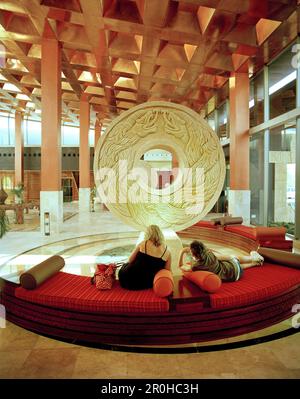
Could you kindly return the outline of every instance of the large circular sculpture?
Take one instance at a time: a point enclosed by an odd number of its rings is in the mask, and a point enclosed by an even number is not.
[[[112,212],[126,223],[140,230],[144,230],[150,224],[157,224],[162,228],[178,231],[193,225],[209,212],[217,200],[223,187],[225,175],[225,161],[223,151],[217,136],[207,123],[194,111],[184,106],[168,102],[157,101],[144,103],[124,112],[112,122],[101,137],[96,147],[94,161],[94,175],[98,192],[103,201]],[[149,178],[152,172],[141,159],[146,152],[156,148],[166,149],[179,161],[175,181],[163,190],[153,187]]]

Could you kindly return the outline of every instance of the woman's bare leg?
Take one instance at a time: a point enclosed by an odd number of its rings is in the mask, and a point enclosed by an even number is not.
[[[242,267],[243,268],[247,268],[261,265],[263,260],[263,257],[260,257],[260,259],[256,259],[251,256],[235,255],[216,255],[219,260],[224,260],[222,261],[231,260],[233,257],[238,259]]]
[[[253,257],[251,256],[237,256],[237,260],[238,259],[240,263],[242,268],[244,269],[255,266],[259,266],[262,264],[263,258],[262,256],[261,259],[253,259]]]
[[[236,256],[237,260],[238,259],[241,264],[254,263],[252,258],[250,257],[252,256]]]
[[[256,262],[255,264],[253,261],[250,263],[242,263],[240,262],[241,267],[242,269],[246,269],[251,267],[260,266],[260,264]]]

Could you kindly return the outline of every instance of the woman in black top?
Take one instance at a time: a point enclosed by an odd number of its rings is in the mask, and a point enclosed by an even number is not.
[[[165,239],[159,227],[155,225],[150,225],[147,229],[145,235],[145,240],[139,243],[129,258],[129,263],[123,265],[118,274],[120,285],[124,288],[131,290],[138,290],[152,288],[155,274],[162,269],[171,269],[171,255],[165,244]]]

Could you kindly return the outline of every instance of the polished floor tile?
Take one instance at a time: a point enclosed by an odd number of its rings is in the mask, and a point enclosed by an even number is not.
[[[72,377],[75,378],[127,378],[127,353],[122,353],[111,351],[104,351],[95,349],[81,348],[78,354],[75,365]]]
[[[300,378],[300,330],[299,333],[292,336],[277,340],[266,344],[265,346],[268,351],[272,353],[274,357],[284,365],[286,369],[293,370],[297,370]]]
[[[13,350],[11,346],[7,351],[0,350],[0,378],[8,378],[6,379],[16,378],[21,372],[24,364],[31,352],[31,350]]]
[[[36,379],[41,378],[71,378],[74,370],[75,364],[80,348],[58,348],[54,349],[36,349],[32,350],[26,359],[21,370],[16,372],[16,378],[32,378]]]
[[[162,355],[156,354],[128,354],[128,366],[127,364],[128,375],[127,373],[128,378],[159,378],[179,378],[181,374],[177,355],[166,354]]]
[[[299,352],[300,334],[295,334],[291,336],[274,341],[243,348],[200,353],[182,354],[153,354],[131,353],[82,347],[40,336],[16,326],[11,323],[7,323],[7,329],[0,329],[0,378],[99,378],[103,379],[120,378],[181,378],[185,379],[218,378],[300,378],[300,359]]]

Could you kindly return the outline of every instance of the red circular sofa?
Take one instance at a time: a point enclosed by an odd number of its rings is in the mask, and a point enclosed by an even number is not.
[[[16,283],[4,282],[1,292],[0,302],[5,305],[8,320],[29,330],[57,338],[81,342],[104,344],[151,345],[168,345],[200,342],[230,337],[264,328],[286,319],[292,315],[292,306],[300,301],[300,255],[295,255],[288,252],[263,248],[262,250],[273,252],[262,266],[245,270],[241,280],[233,283],[223,283],[217,292],[208,294],[182,276],[174,277],[174,293],[166,298],[157,297],[152,289],[140,291],[128,291],[120,287],[117,280],[112,290],[99,292],[90,282],[90,278],[61,272],[57,273],[34,290],[26,290]],[[180,239],[189,239],[212,240],[216,243],[233,246],[248,252],[259,247],[263,243],[270,241],[285,241],[285,233],[282,229],[272,228],[259,229],[241,225],[220,226],[205,220],[179,233]],[[294,257],[291,262],[287,257]]]
[[[112,290],[98,291],[90,282],[90,278],[61,272],[57,273],[34,290],[26,290],[17,284],[6,282],[1,293],[1,303],[5,305],[8,320],[20,326],[38,333],[75,342],[139,345],[166,345],[191,343],[219,339],[243,334],[269,326],[285,319],[292,315],[292,306],[300,301],[300,270],[273,263],[265,262],[264,266],[247,269],[239,282],[224,283],[216,293],[210,294],[203,291],[197,286],[183,277],[174,278],[174,293],[166,298],[157,297],[152,289],[140,291],[126,291],[116,282]]]

